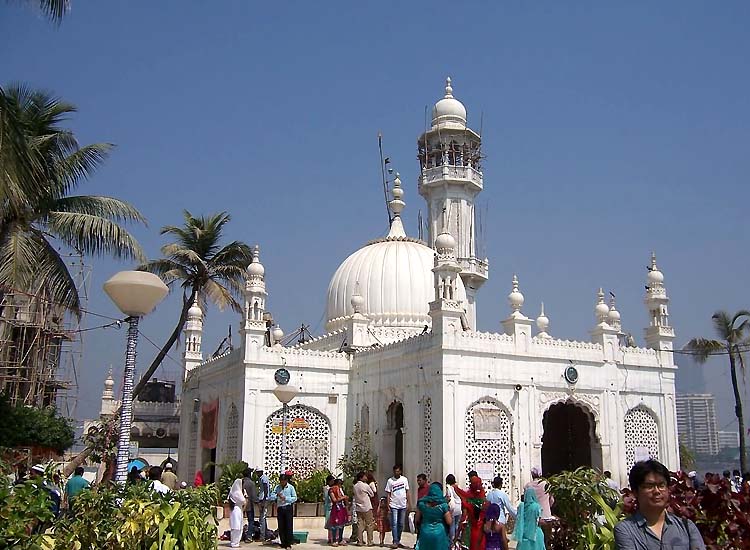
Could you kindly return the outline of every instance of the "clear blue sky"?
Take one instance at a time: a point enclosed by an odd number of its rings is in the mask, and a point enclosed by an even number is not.
[[[72,12],[58,28],[19,2],[0,2],[0,80],[48,88],[80,107],[70,124],[82,142],[111,141],[118,145],[108,163],[80,192],[118,196],[135,204],[149,219],[149,227],[134,231],[152,258],[159,254],[161,225],[180,223],[182,208],[198,214],[227,210],[233,217],[227,237],[261,244],[272,311],[287,333],[303,321],[321,332],[327,282],[339,263],[363,243],[385,232],[376,135],[383,131],[386,150],[405,181],[408,229],[415,234],[417,210],[425,206],[416,191],[416,139],[424,126],[424,109],[442,95],[444,77],[453,76],[455,95],[467,105],[471,127],[483,129],[486,185],[480,200],[488,209],[486,237],[492,277],[479,296],[479,328],[496,331],[507,312],[511,275],[518,272],[528,315],[535,317],[543,299],[554,336],[587,340],[598,286],[616,292],[624,326],[641,341],[647,315],[642,301],[649,251],[655,250],[665,275],[679,346],[693,336],[711,334],[710,317],[715,309],[738,310],[748,304],[748,185],[750,173],[750,33],[750,4],[743,2],[369,2],[275,2],[221,1],[100,2],[72,0]],[[108,364],[122,365],[125,333],[109,329],[87,333],[77,416],[95,414]],[[113,316],[117,312],[100,290],[103,280],[128,264],[94,260],[89,309]],[[163,342],[178,316],[176,295],[143,322],[142,331],[156,342]],[[720,360],[710,365],[709,389],[719,391],[721,424],[731,421],[728,367]],[[237,316],[209,311],[205,351],[212,352],[231,322],[237,339]],[[155,348],[141,340],[140,365],[150,362]],[[167,360],[162,376],[179,377],[178,365]],[[101,324],[89,316],[87,326]]]

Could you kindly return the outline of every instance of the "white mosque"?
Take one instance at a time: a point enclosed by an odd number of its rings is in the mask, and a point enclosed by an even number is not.
[[[436,481],[453,472],[462,485],[471,469],[487,481],[499,473],[516,500],[534,465],[550,474],[584,465],[612,472],[614,478],[624,484],[633,461],[655,456],[673,470],[679,467],[675,404],[675,366],[671,351],[675,335],[670,323],[664,277],[652,256],[645,299],[649,320],[643,349],[621,332],[620,314],[599,289],[589,341],[568,341],[552,337],[544,310],[534,321],[526,316],[519,278],[513,276],[507,318],[501,321],[503,332],[481,332],[476,329],[477,294],[489,275],[488,260],[477,257],[475,234],[475,199],[483,188],[480,135],[467,126],[466,107],[454,97],[449,78],[443,96],[433,107],[431,128],[417,139],[421,166],[417,187],[429,210],[427,242],[406,235],[401,218],[404,191],[398,176],[392,181],[390,211],[392,219],[387,237],[370,241],[347,257],[335,271],[327,291],[326,334],[293,347],[281,346],[282,330],[268,326],[266,275],[257,250],[247,272],[240,347],[205,361],[201,352],[202,312],[196,303],[190,310],[185,329],[185,367],[179,439],[180,475],[188,480],[208,462],[226,463],[241,460],[274,472],[282,466],[282,425],[286,427],[286,466],[300,477],[323,467],[334,470],[356,422],[370,434],[378,462],[377,478],[384,480],[397,462],[411,478],[422,471]],[[288,372],[288,385],[298,390],[283,423],[281,404],[273,392]]]

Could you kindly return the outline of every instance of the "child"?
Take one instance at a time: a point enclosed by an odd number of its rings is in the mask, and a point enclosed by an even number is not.
[[[484,515],[484,521],[483,530],[485,534],[485,550],[508,550],[508,542],[506,530],[504,525],[498,521],[500,513],[500,508],[498,504],[492,503],[487,508]]]

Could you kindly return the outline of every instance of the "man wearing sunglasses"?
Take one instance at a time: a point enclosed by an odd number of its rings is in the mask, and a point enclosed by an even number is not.
[[[615,526],[615,541],[617,550],[705,550],[705,544],[695,524],[688,519],[678,517],[666,511],[669,503],[669,488],[670,472],[664,465],[654,459],[635,463],[629,474],[630,487],[635,492],[639,510]]]

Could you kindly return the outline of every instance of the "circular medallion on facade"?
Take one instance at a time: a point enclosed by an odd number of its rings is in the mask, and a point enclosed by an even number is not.
[[[290,374],[288,370],[284,368],[280,368],[275,371],[274,375],[274,379],[278,385],[287,385],[290,380]]]
[[[570,384],[574,384],[578,381],[579,377],[579,373],[575,367],[571,365],[565,369],[564,373],[564,377],[566,381]]]

